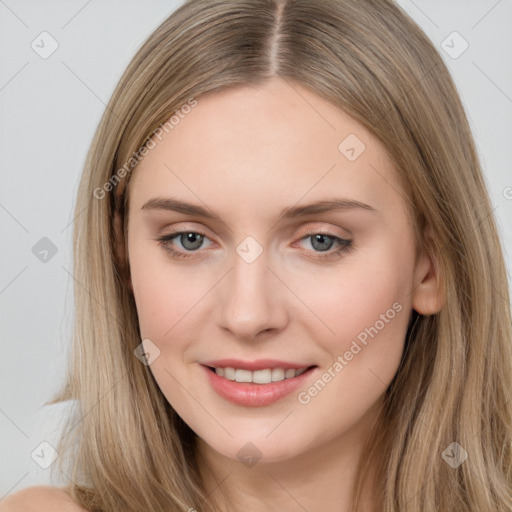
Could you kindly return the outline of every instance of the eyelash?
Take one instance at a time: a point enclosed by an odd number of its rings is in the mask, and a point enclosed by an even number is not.
[[[352,239],[343,239],[331,233],[316,230],[312,230],[305,234],[300,240],[301,241],[315,235],[322,235],[334,239],[334,241],[340,245],[339,249],[322,252],[323,251],[312,251],[318,254],[317,258],[321,260],[324,259],[329,259],[349,251],[352,247]],[[171,240],[178,237],[183,234],[193,233],[208,238],[206,234],[200,231],[184,230],[186,231],[177,231],[167,235],[162,236],[156,239],[159,245],[163,247],[173,258],[186,258],[195,257],[191,254],[199,252],[198,250],[187,253],[173,249],[169,244]]]

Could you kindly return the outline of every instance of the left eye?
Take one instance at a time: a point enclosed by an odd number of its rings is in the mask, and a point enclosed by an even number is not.
[[[327,251],[331,249],[336,240],[340,240],[339,238],[328,234],[317,233],[317,234],[307,236],[300,240],[310,240],[312,248],[319,252]]]

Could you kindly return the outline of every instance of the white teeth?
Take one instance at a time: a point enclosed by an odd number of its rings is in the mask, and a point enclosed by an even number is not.
[[[305,372],[308,368],[297,369],[287,369],[277,368],[252,371],[240,369],[237,369],[230,367],[224,368],[215,368],[216,374],[229,380],[244,383],[268,384],[272,382],[278,382],[287,379],[293,378],[300,375]]]
[[[252,372],[247,370],[237,369],[235,373],[235,380],[238,382],[252,382]]]
[[[224,376],[226,379],[234,381],[235,379],[235,371],[233,368],[229,367],[223,369],[224,373]],[[217,374],[218,373],[218,369],[216,369]],[[222,368],[219,369],[222,370]]]
[[[279,368],[276,368],[272,369],[272,381],[274,382],[281,381],[285,379],[285,370]]]
[[[260,384],[266,384],[272,382],[271,374],[271,370],[270,369],[266,369],[264,370],[260,370],[252,372],[252,382]]]
[[[285,372],[285,378],[290,378],[295,377],[296,373],[296,370],[294,369],[287,369]]]

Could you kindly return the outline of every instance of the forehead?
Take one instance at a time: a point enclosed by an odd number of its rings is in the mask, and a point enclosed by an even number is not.
[[[197,105],[181,115],[177,124],[168,132],[161,135],[162,140],[154,139],[155,144],[135,170],[130,187],[130,201],[140,208],[150,196],[168,194],[196,200],[203,199],[210,206],[237,206],[237,211],[256,211],[274,204],[281,206],[297,203],[303,197],[309,201],[325,199],[327,195],[341,195],[371,204],[376,208],[392,200],[398,200],[401,192],[394,175],[393,165],[384,147],[368,130],[341,110],[301,85],[275,79],[260,87],[238,86],[201,95],[196,99]]]

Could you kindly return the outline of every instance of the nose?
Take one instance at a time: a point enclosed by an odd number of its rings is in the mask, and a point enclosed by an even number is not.
[[[223,330],[228,331],[236,338],[247,340],[254,340],[266,334],[279,332],[283,330],[289,321],[285,302],[286,298],[283,285],[268,267],[267,253],[264,251],[256,260],[249,263],[237,254],[234,255],[234,261],[232,269],[223,281],[223,285],[219,291],[218,316],[218,324]]]

